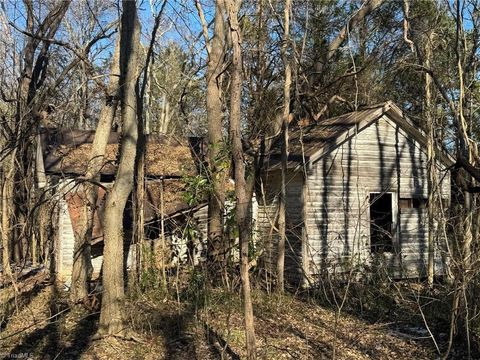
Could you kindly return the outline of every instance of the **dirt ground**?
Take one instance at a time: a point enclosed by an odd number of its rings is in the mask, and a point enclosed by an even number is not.
[[[154,299],[142,295],[128,301],[126,311],[129,327],[136,333],[135,340],[124,340],[113,338],[94,340],[98,318],[98,309],[70,308],[63,288],[50,283],[41,272],[19,281],[17,296],[11,286],[0,289],[0,358],[47,359],[240,359],[245,357],[244,347],[243,319],[239,294],[228,294],[217,292],[202,300],[202,306],[197,308],[191,304],[187,306],[174,299]],[[314,303],[289,296],[275,296],[256,291],[254,300],[258,355],[259,359],[313,359],[332,358],[334,353],[336,359],[433,359],[438,357],[432,340],[423,333],[413,335],[395,331],[391,323],[366,321],[351,315],[343,314],[337,319],[333,310],[322,307]]]

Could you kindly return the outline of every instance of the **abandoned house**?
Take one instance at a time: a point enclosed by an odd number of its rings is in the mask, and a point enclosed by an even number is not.
[[[307,284],[315,281],[322,274],[335,272],[344,274],[353,267],[363,269],[380,264],[394,277],[418,277],[425,273],[427,262],[428,239],[427,204],[428,199],[426,137],[420,129],[404,116],[399,108],[390,101],[382,104],[303,126],[292,128],[289,134],[289,153],[287,166],[286,207],[287,239],[285,265],[286,278],[296,284]],[[264,191],[259,197],[258,221],[257,226],[265,242],[266,262],[273,272],[275,268],[277,241],[275,222],[281,183],[280,143],[273,147],[268,169],[262,180]],[[438,191],[444,205],[448,206],[450,199],[450,177],[449,168],[454,161],[438,148],[436,164],[440,185]],[[435,270],[437,274],[442,273],[444,238],[435,235]]]
[[[170,246],[174,243],[177,258],[187,256],[186,244],[179,244],[181,237],[177,233],[182,231],[180,218],[189,217],[189,226],[195,228],[199,239],[206,239],[206,208],[203,204],[193,207],[186,203],[183,193],[185,189],[184,176],[193,176],[197,174],[197,164],[191,144],[165,135],[148,135],[147,140],[145,158],[145,197],[144,201],[145,235],[149,241],[146,245],[163,253],[166,249],[160,249],[161,224],[165,225],[164,232]],[[94,137],[95,131],[42,129],[39,137],[37,153],[37,180],[40,191],[53,191],[56,211],[57,232],[54,246],[55,252],[55,269],[59,278],[68,281],[71,276],[75,235],[84,202],[80,177],[84,175],[87,166]],[[95,217],[92,239],[92,263],[95,275],[100,273],[103,259],[103,234],[101,222],[106,190],[99,186],[97,209]],[[100,182],[106,188],[112,185],[115,178],[119,133],[111,133],[108,142],[105,161],[100,174]],[[126,245],[127,266],[131,267],[135,259],[134,249],[129,240]],[[125,231],[132,231],[131,211],[126,214]],[[193,261],[198,261],[203,244],[199,243],[194,255]]]
[[[360,271],[380,265],[395,277],[418,277],[425,273],[428,255],[427,203],[428,199],[426,137],[391,101],[308,125],[296,126],[290,130],[286,203],[287,241],[285,265],[286,278],[293,283],[304,284],[314,282],[324,273],[344,273],[352,268]],[[146,194],[144,202],[145,216],[145,236],[149,247],[158,250],[162,231],[168,243],[170,255],[160,254],[179,261],[186,259],[195,265],[199,262],[206,247],[207,208],[205,201],[194,206],[185,202],[185,177],[198,175],[199,155],[206,151],[194,148],[200,143],[159,135],[150,135],[147,139],[145,162]],[[56,270],[59,277],[68,281],[72,272],[75,232],[83,204],[81,178],[85,172],[95,131],[42,129],[38,142],[37,161],[37,177],[39,188],[55,193],[57,232],[54,245]],[[252,202],[253,237],[267,271],[274,272],[278,234],[276,223],[281,182],[280,143],[276,143],[270,153],[267,170],[262,177],[262,191],[258,191]],[[95,275],[100,272],[102,263],[103,239],[101,220],[105,191],[100,186],[93,233],[92,260]],[[438,193],[445,208],[450,204],[450,168],[454,161],[441,150],[437,148]],[[114,183],[119,134],[111,132],[100,180],[105,189]],[[438,275],[443,273],[445,239],[435,231],[435,270]],[[133,246],[127,255],[127,266],[132,266],[135,258]],[[131,230],[132,219],[126,215],[126,231]],[[191,242],[185,243],[186,225]]]

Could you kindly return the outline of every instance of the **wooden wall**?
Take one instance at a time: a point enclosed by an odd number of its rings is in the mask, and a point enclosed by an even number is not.
[[[303,199],[303,174],[290,172],[287,176],[286,226],[286,232],[285,273],[286,279],[293,283],[299,284],[303,279],[303,251],[302,246],[304,214]],[[264,194],[257,194],[258,208],[256,227],[258,246],[264,248],[264,254],[263,259],[265,268],[273,275],[276,271],[276,265],[278,237],[278,198],[280,191],[281,176],[280,171],[275,171],[270,173],[263,180]]]
[[[309,272],[314,276],[321,273],[321,269],[344,271],[355,265],[371,265],[378,259],[397,277],[420,276],[426,269],[428,244],[427,208],[398,209],[398,198],[428,197],[427,178],[427,158],[424,147],[409,136],[395,123],[385,116],[313,164],[306,183],[306,225],[309,255]],[[393,253],[386,253],[373,259],[370,250],[370,216],[369,201],[370,193],[392,192],[394,201],[396,230]],[[450,199],[450,177],[444,166],[439,165],[438,178],[442,179],[442,198]],[[436,263],[440,265],[440,246],[436,252]],[[437,271],[441,272],[443,267],[437,266]]]
[[[312,164],[307,172],[305,182],[302,172],[296,174],[290,173],[287,190],[287,219],[288,239],[291,246],[286,261],[286,273],[296,281],[304,274],[314,281],[324,272],[345,272],[355,265],[360,270],[372,266],[379,261],[394,277],[412,277],[422,275],[426,267],[428,244],[427,209],[421,208],[398,209],[398,198],[427,198],[427,160],[424,146],[415,141],[394,122],[385,116]],[[370,245],[370,193],[391,192],[397,209],[394,220],[397,229],[394,241],[395,252],[372,257]],[[278,237],[276,229],[278,208],[278,195],[280,191],[280,171],[274,171],[264,178],[265,198],[259,197],[259,208],[257,228],[265,248],[265,266],[273,272],[275,268]],[[438,178],[442,179],[441,190],[443,199],[450,200],[450,175],[445,166],[438,163]],[[437,274],[443,271],[440,253],[445,240],[437,237],[436,268]]]

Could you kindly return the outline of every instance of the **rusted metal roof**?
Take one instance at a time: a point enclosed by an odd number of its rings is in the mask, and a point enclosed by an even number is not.
[[[87,168],[95,132],[83,130],[60,130],[44,129],[40,137],[46,174],[75,175],[83,175]],[[146,175],[154,177],[177,177],[196,174],[196,167],[192,150],[187,141],[183,141],[169,136],[156,134],[147,136],[145,161],[146,167]],[[109,137],[105,160],[101,170],[101,175],[114,175],[117,167],[118,146],[120,134],[112,132]]]

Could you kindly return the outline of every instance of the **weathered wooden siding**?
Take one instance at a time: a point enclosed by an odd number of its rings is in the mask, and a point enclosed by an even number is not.
[[[287,176],[286,226],[286,230],[285,275],[290,282],[297,283],[301,282],[303,278],[303,249],[302,251],[303,223],[304,219],[303,212],[303,174],[290,172]],[[281,175],[279,171],[275,171],[268,174],[263,181],[264,194],[257,194],[258,200],[258,207],[256,219],[256,230],[259,247],[263,247],[264,255],[263,257],[264,265],[269,272],[275,273],[276,269],[277,250],[278,242],[278,198],[280,190]]]
[[[58,234],[56,246],[57,262],[57,276],[62,279],[69,279],[71,278],[73,263],[74,241],[74,233],[73,228],[69,214],[67,203],[62,197],[58,203],[58,209],[59,213],[58,220]]]
[[[401,255],[398,263],[395,268],[395,273],[405,277],[414,276],[424,272],[427,266],[428,260],[428,214],[427,209],[410,208],[401,210],[400,219],[400,234],[399,251]],[[437,247],[435,261],[435,266],[437,273],[441,273],[443,269],[442,257],[440,251],[445,250],[442,243],[444,239],[440,237],[436,238]]]
[[[308,269],[311,274],[320,274],[322,269],[341,271],[352,264],[368,264],[370,260],[370,223],[369,194],[373,192],[393,192],[393,199],[419,197],[427,198],[427,160],[424,148],[410,137],[392,121],[385,117],[376,122],[313,164],[306,181],[306,237],[308,241]],[[403,209],[398,214],[396,221],[398,226],[396,255],[385,254],[387,264],[392,265],[395,273],[404,267],[411,275],[423,273],[427,257],[427,242],[426,209]],[[443,178],[442,187],[442,197],[449,199],[450,193],[449,175],[442,170],[438,178]]]

